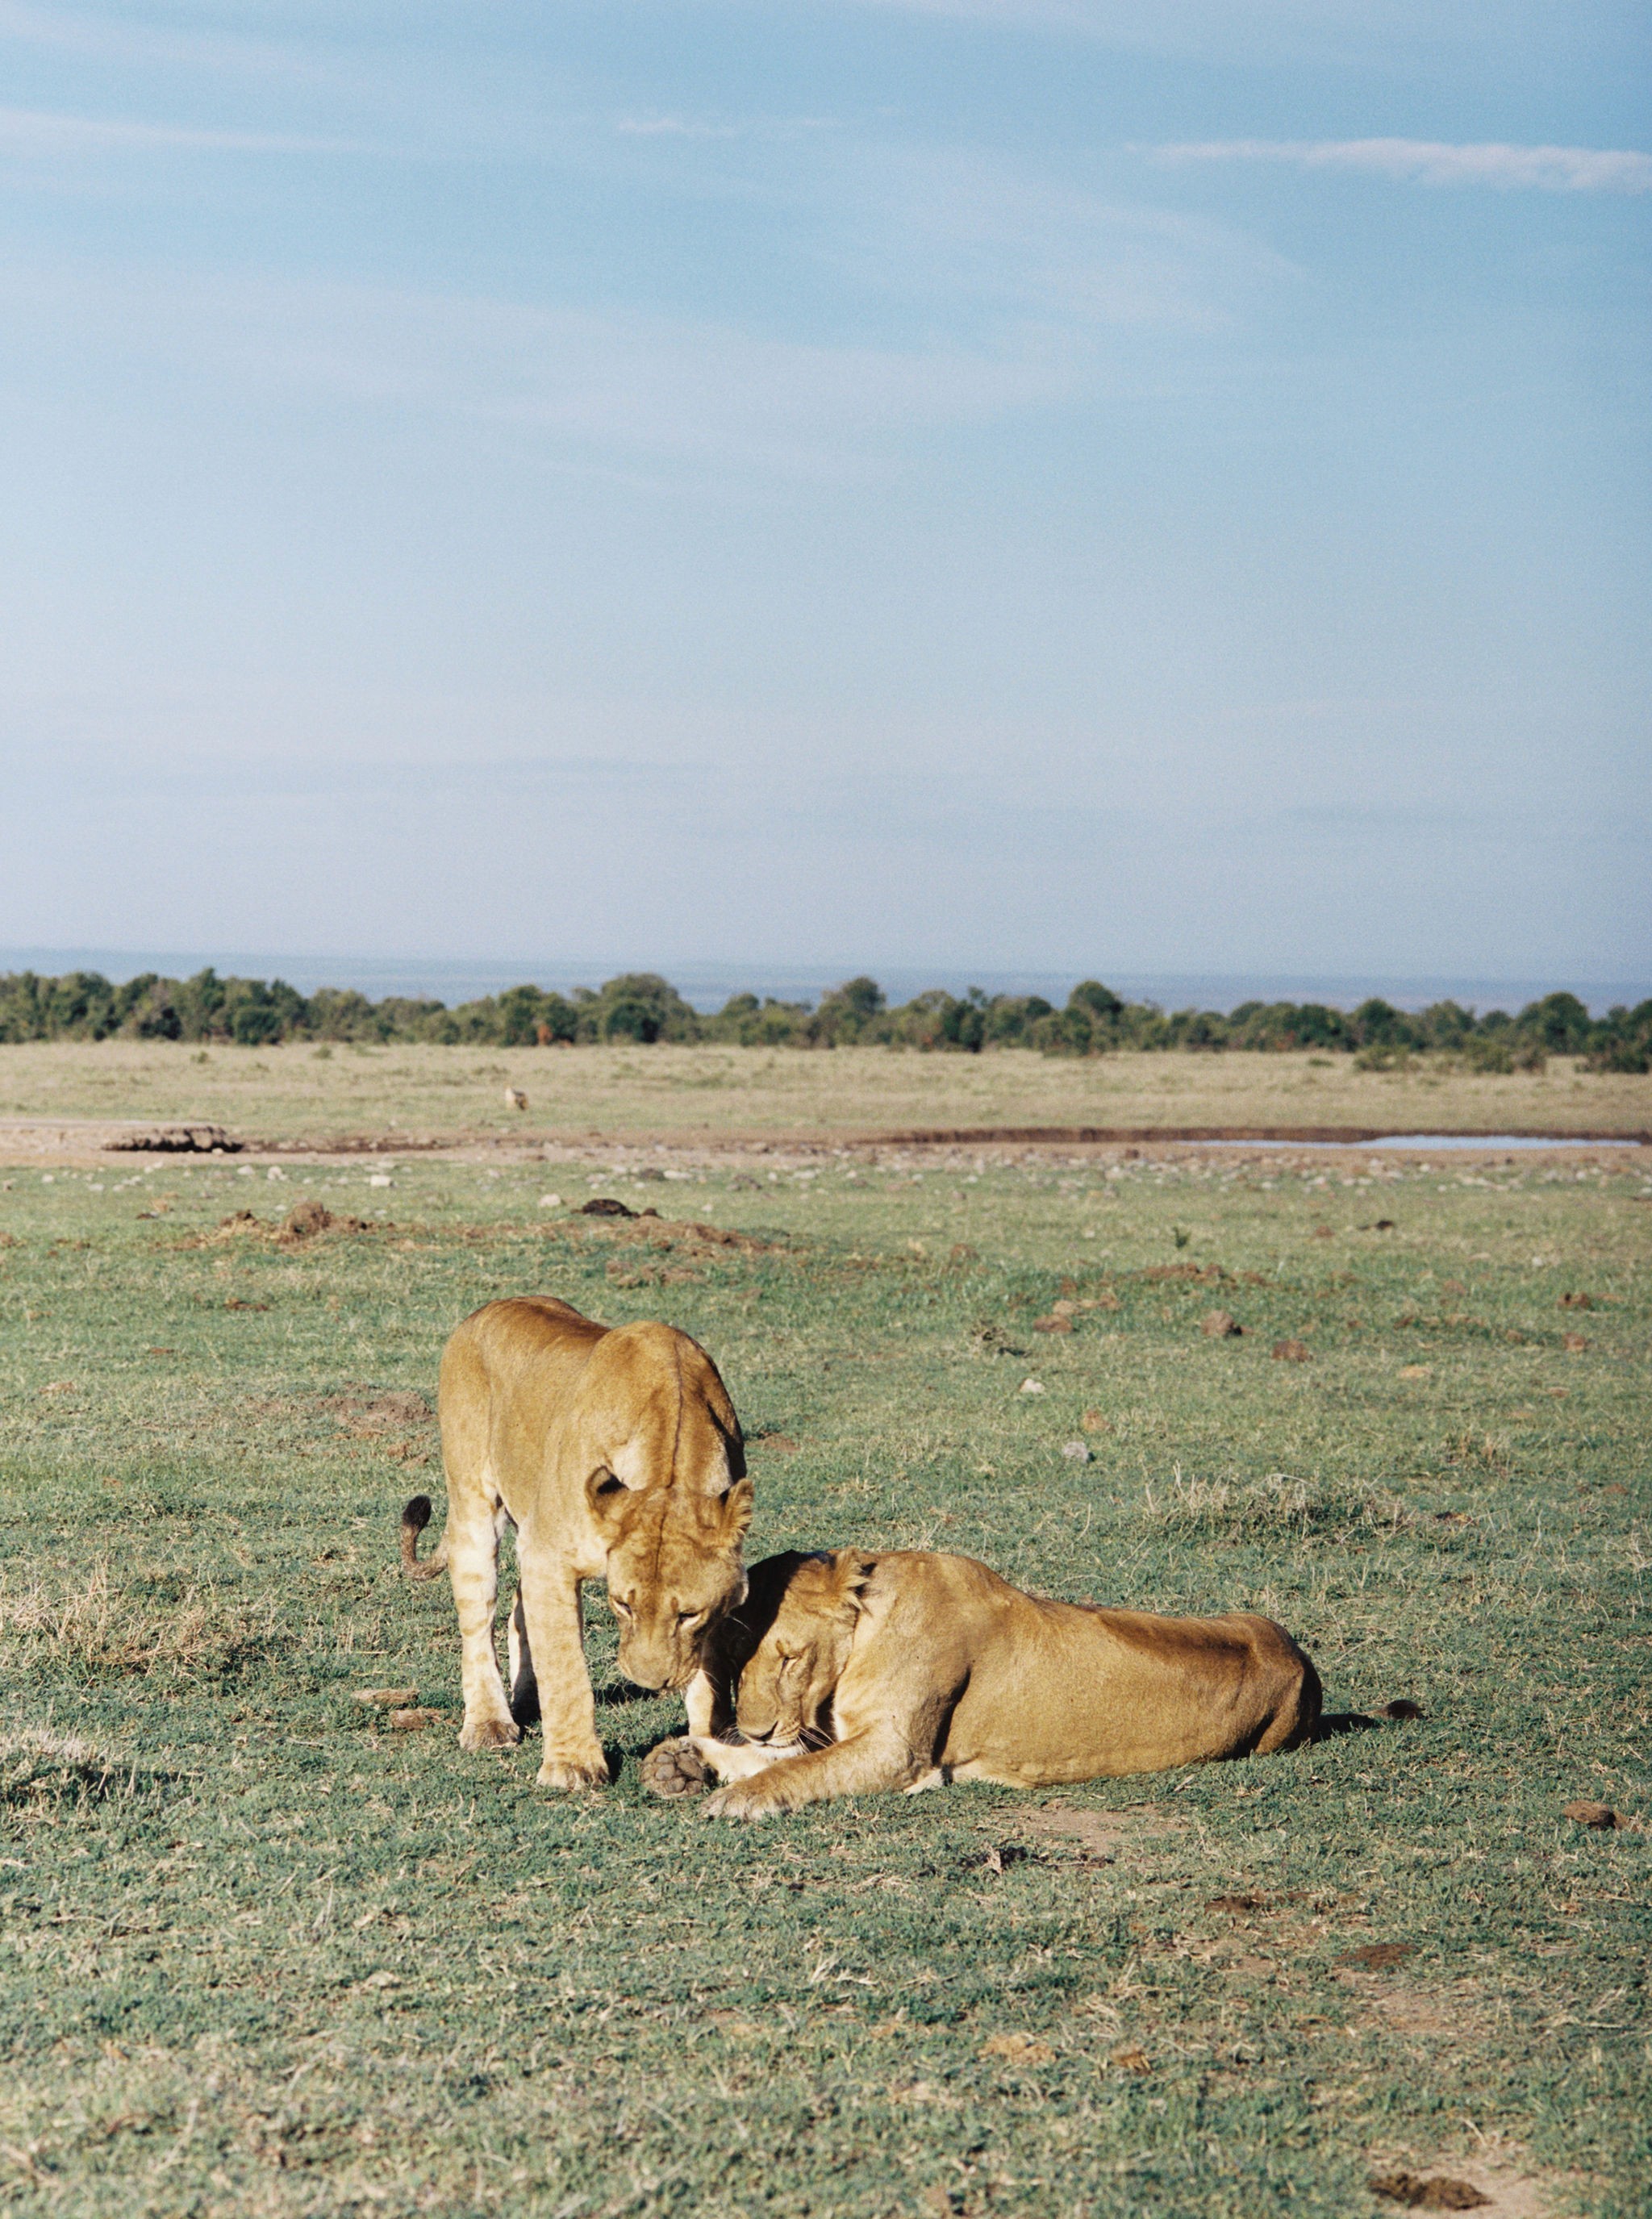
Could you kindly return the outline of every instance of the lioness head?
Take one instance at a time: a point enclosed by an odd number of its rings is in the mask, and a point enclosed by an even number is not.
[[[830,1738],[829,1715],[834,1694],[848,1661],[865,1588],[876,1559],[861,1551],[847,1550],[831,1555],[769,1561],[792,1565],[769,1622],[740,1676],[736,1709],[738,1729],[748,1742],[820,1744]]]
[[[680,1688],[695,1674],[711,1631],[747,1592],[740,1551],[753,1506],[739,1422],[714,1364],[696,1342],[661,1324],[639,1324],[612,1331],[594,1347],[581,1383],[579,1423],[570,1438],[584,1467],[585,1497],[605,1551],[607,1592],[620,1628],[619,1669],[634,1683],[648,1688]]]

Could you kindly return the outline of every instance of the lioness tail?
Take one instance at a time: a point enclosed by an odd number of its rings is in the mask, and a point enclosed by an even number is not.
[[[403,1575],[415,1580],[426,1580],[438,1576],[446,1566],[449,1556],[446,1533],[429,1558],[422,1561],[418,1557],[418,1540],[433,1514],[430,1498],[422,1495],[411,1498],[403,1510],[401,1525],[401,1551]]]

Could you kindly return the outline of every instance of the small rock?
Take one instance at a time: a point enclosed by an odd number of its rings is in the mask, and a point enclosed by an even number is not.
[[[1022,1383],[1018,1391],[1022,1395],[1042,1395],[1046,1391],[1043,1383],[1033,1377],[1027,1377]]]
[[[1616,1830],[1622,1823],[1618,1813],[1612,1807],[1598,1802],[1580,1799],[1574,1801],[1564,1807],[1562,1815],[1588,1828],[1602,1831]]]
[[[562,1205],[562,1198],[560,1194],[553,1192],[540,1197],[537,1207],[541,1209],[560,1209]]]
[[[1064,1443],[1061,1452],[1065,1458],[1081,1464],[1088,1463],[1092,1458],[1092,1451],[1084,1440],[1075,1439]]]
[[[1034,1320],[1033,1328],[1035,1332],[1055,1334],[1071,1334],[1074,1329],[1071,1315],[1053,1313]]]
[[[1223,1339],[1241,1336],[1243,1329],[1227,1311],[1217,1308],[1206,1314],[1201,1322],[1201,1332],[1205,1337]]]
[[[392,1730],[400,1732],[421,1731],[438,1722],[440,1713],[431,1708],[403,1708],[388,1712],[388,1722]]]
[[[1276,1360],[1301,1363],[1311,1360],[1312,1352],[1301,1339],[1287,1338],[1275,1343],[1271,1353]]]
[[[386,1688],[380,1687],[354,1691],[351,1700],[358,1705],[373,1707],[403,1708],[416,1704],[418,1693],[417,1687]]]
[[[370,1175],[368,1181],[370,1187],[377,1188],[389,1188],[393,1183],[392,1176],[388,1173],[376,1173]]]

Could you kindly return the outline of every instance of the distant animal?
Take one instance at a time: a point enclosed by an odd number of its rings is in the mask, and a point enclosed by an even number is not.
[[[873,1554],[850,1549],[823,1555],[786,1554],[753,1566],[748,1601],[724,1622],[688,1694],[690,1736],[662,1744],[645,1762],[644,1780],[659,1793],[685,1793],[714,1771],[724,1782],[706,1807],[713,1816],[758,1819],[819,1799],[900,1788],[910,1792],[972,1778],[1021,1788],[1061,1784],[1289,1749],[1312,1738],[1320,1710],[1320,1683],[1314,1665],[1278,1625],[1254,1614],[1182,1619],[1033,1598],[968,1557],[919,1551]]]
[[[505,1091],[505,1101],[507,1107],[524,1113],[528,1108],[528,1097],[525,1091],[513,1087],[507,1087]]]
[[[538,1785],[566,1790],[602,1784],[608,1778],[582,1647],[581,1583],[603,1578],[620,1629],[619,1669],[647,1689],[684,1688],[699,1669],[706,1640],[747,1591],[741,1551],[753,1503],[739,1420],[713,1361],[692,1338],[664,1323],[643,1321],[610,1330],[554,1297],[494,1301],[463,1320],[448,1341],[441,1364],[438,1409],[449,1501],[445,1533],[433,1555],[420,1562],[417,1543],[432,1513],[428,1497],[415,1496],[402,1513],[401,1553],[406,1574],[419,1580],[449,1570],[460,1624],[464,1711],[460,1744],[471,1751],[512,1744],[537,1715],[544,1731]],[[509,1627],[510,1692],[507,1695],[494,1642],[500,1537],[507,1523],[515,1526],[520,1581]]]

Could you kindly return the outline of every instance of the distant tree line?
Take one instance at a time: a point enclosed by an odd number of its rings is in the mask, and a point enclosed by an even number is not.
[[[894,1006],[870,977],[853,978],[812,1004],[738,994],[714,1015],[700,1015],[658,973],[628,973],[567,995],[527,985],[451,1008],[437,1000],[392,997],[376,1002],[354,991],[326,988],[307,997],[283,981],[220,977],[210,967],[183,981],[146,973],[116,985],[96,973],[0,974],[0,1042],[64,1039],[145,1038],[258,1047],[291,1041],[513,1046],[705,1041],[810,1049],[857,1044],[967,1053],[1014,1047],[1075,1057],[1125,1049],[1348,1053],[1364,1068],[1390,1068],[1419,1054],[1443,1053],[1482,1072],[1539,1068],[1550,1054],[1583,1056],[1597,1069],[1641,1073],[1652,1068],[1652,999],[1593,1018],[1574,994],[1555,991],[1512,1015],[1495,1010],[1480,1015],[1447,1000],[1413,1014],[1373,997],[1349,1012],[1323,1004],[1247,1001],[1227,1014],[1128,1001],[1094,979],[1076,985],[1060,1009],[1041,997],[928,991]]]

